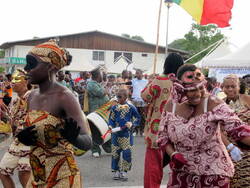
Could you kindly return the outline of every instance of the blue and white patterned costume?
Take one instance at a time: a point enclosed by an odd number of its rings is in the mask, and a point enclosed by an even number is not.
[[[133,137],[131,129],[130,129],[125,125],[127,122],[131,122],[133,127],[134,126],[138,126],[141,118],[135,106],[134,106],[130,104],[126,103],[122,105],[120,104],[115,105],[111,109],[111,111],[109,119],[109,126],[112,126],[113,130],[115,128],[121,129],[121,130],[117,132],[113,132],[111,137],[112,147],[111,145],[112,151],[112,163],[111,165],[112,171],[125,171],[125,172],[130,170],[132,165],[132,152],[131,152],[133,144]],[[119,166],[119,162],[121,153],[122,151],[122,160],[123,158],[120,168]]]

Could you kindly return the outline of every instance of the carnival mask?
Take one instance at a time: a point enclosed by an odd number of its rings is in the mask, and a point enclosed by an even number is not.
[[[14,83],[18,83],[24,81],[26,78],[25,74],[27,74],[25,72],[19,69],[15,70],[15,71],[12,76],[12,81],[10,82]]]
[[[196,71],[188,71],[183,74],[182,78],[182,82],[186,84],[190,84],[195,82],[196,81],[203,81],[205,78],[202,72],[198,69],[194,70]]]

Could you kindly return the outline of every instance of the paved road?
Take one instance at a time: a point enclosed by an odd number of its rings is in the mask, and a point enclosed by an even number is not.
[[[84,187],[90,188],[111,187],[113,188],[118,187],[126,187],[130,188],[143,187],[144,160],[145,148],[144,142],[142,137],[136,135],[135,139],[135,143],[133,151],[133,166],[131,171],[129,172],[128,177],[129,178],[127,182],[123,182],[115,180],[112,180],[112,174],[110,169],[111,163],[111,156],[103,152],[103,155],[99,158],[94,158],[91,156],[91,152],[87,152],[85,155],[76,158],[78,163],[81,170],[81,173],[83,177],[83,181]],[[164,174],[163,184],[166,185],[168,173],[167,174],[168,169],[166,167]],[[21,188],[18,182],[16,174],[14,177],[17,184],[17,188]],[[0,151],[0,158],[3,154],[3,150]],[[167,186],[162,186],[165,187]]]

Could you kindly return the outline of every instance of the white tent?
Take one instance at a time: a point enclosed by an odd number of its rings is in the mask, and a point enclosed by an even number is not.
[[[228,42],[228,40],[225,40],[220,43],[218,44],[220,45],[215,46],[215,49],[214,49],[207,55],[201,60],[195,64],[197,67],[202,68],[207,68],[207,65],[210,64],[211,60],[223,57],[231,53],[232,53],[231,46],[232,46],[231,43]]]
[[[220,68],[239,69],[250,69],[250,41],[249,43],[234,52],[222,57],[209,60],[205,65],[206,68]]]

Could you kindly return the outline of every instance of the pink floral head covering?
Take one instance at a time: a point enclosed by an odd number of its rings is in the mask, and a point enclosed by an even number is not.
[[[186,99],[185,95],[185,91],[188,91],[197,89],[201,86],[205,86],[206,84],[206,82],[204,74],[198,68],[194,71],[187,71],[182,75],[181,80],[179,80],[175,77],[170,78],[173,82],[173,86],[171,92],[172,98],[175,102],[180,103],[185,101]]]

